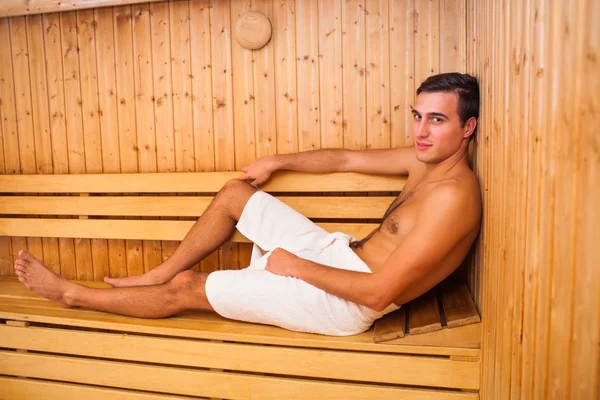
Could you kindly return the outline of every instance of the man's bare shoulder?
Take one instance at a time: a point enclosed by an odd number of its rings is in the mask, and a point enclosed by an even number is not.
[[[459,219],[463,220],[468,226],[473,227],[478,226],[480,220],[482,207],[481,202],[480,186],[477,178],[473,171],[469,170],[439,182],[431,191],[427,197],[426,204],[424,208],[424,213],[433,209],[444,210]]]

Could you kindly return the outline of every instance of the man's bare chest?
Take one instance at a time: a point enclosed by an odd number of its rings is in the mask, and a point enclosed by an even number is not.
[[[402,196],[402,193],[390,206],[385,214],[380,227],[380,231],[385,234],[392,237],[395,242],[405,237],[412,229],[415,223],[419,208],[419,204],[414,201],[414,194],[410,194]]]
[[[431,185],[422,186],[414,185],[407,185],[397,198],[391,204],[385,214],[380,227],[380,231],[388,236],[397,244],[414,228],[420,210],[431,190]]]

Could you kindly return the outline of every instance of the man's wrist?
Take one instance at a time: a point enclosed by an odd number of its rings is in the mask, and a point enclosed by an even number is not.
[[[270,155],[271,159],[272,169],[274,171],[285,168],[285,164],[284,157],[281,155],[274,154],[276,155]]]
[[[292,276],[302,280],[306,280],[308,275],[313,267],[315,263],[309,260],[303,259],[300,258],[298,262],[293,265],[292,271]]]

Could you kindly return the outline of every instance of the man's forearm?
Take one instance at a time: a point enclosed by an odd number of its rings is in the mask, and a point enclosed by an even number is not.
[[[292,154],[274,155],[274,160],[279,170],[289,170],[305,172],[320,173],[341,172],[345,171],[346,157],[348,150],[342,149],[320,149]]]
[[[382,302],[382,290],[377,278],[374,274],[345,270],[326,266],[307,260],[302,260],[294,270],[293,276],[336,296],[341,298],[373,309],[379,311],[385,308],[387,305]]]

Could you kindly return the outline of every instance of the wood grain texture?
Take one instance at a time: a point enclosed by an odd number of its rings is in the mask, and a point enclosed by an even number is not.
[[[104,173],[194,171],[232,171],[260,155],[326,147],[368,148],[398,146],[412,143],[409,126],[410,104],[414,96],[414,28],[416,17],[413,1],[356,2],[296,1],[247,1],[249,7],[266,13],[274,27],[272,42],[264,49],[246,53],[252,65],[247,79],[234,79],[242,64],[233,62],[235,44],[231,39],[232,8],[236,2],[182,1],[145,2],[127,1],[57,2],[40,0],[26,4],[18,1],[3,2],[2,8],[22,7],[22,14],[44,14],[1,19],[4,31],[5,80],[0,111],[3,117],[1,159],[7,173]],[[162,243],[160,253],[156,244],[42,239],[11,238],[2,248],[0,256],[7,274],[15,250],[30,247],[55,269],[73,277],[78,273],[99,277],[108,269],[120,276],[127,274],[127,261],[133,274],[148,269],[151,264],[173,252],[177,243]],[[251,83],[251,113],[243,113],[232,88],[244,80]],[[461,2],[450,2],[442,23],[460,29]],[[248,250],[224,251],[235,264],[238,256],[246,261]],[[241,138],[250,133],[254,154],[250,155]],[[252,114],[252,120],[246,125],[239,123]],[[98,259],[96,271],[92,259]],[[399,39],[405,46],[395,46]]]
[[[26,354],[19,354],[11,352],[1,352],[6,361],[0,368],[3,374],[23,375],[24,370],[29,377],[42,377],[47,376],[55,380],[63,380],[67,378],[78,383],[92,383],[99,379],[105,384],[112,387],[170,393],[184,395],[235,398],[249,394],[262,398],[274,399],[286,396],[298,399],[311,399],[317,394],[328,398],[343,397],[349,399],[359,399],[374,397],[381,399],[395,399],[402,396],[418,399],[462,400],[479,398],[476,393],[438,390],[427,390],[385,386],[303,380],[280,377],[271,377],[243,374],[233,374],[176,368],[82,359],[70,357]],[[169,380],[159,379],[167,373],[173,378]],[[56,368],[47,368],[52,364]]]
[[[84,398],[92,400],[102,400],[111,397],[126,400],[181,400],[186,398],[179,396],[171,396],[163,394],[159,395],[138,393],[124,390],[101,388],[85,385],[62,383],[58,383],[46,381],[36,381],[27,379],[0,377],[0,388],[7,398],[27,398],[33,400],[71,398]]]
[[[241,172],[215,172],[213,173],[193,173],[171,174],[167,173],[75,174],[68,174],[48,176],[30,175],[0,175],[0,193],[163,193],[218,192],[227,181],[241,176]],[[368,191],[373,192],[400,191],[406,181],[406,176],[379,176],[350,172],[342,173],[317,174],[287,171],[275,171],[270,180],[260,187],[263,191],[274,192],[361,192]]]
[[[421,386],[472,389],[478,389],[477,363],[455,363],[445,357],[436,358],[401,355],[390,357],[386,354],[362,352],[349,352],[320,349],[299,349],[235,343],[221,343],[173,338],[156,338],[132,335],[124,336],[119,333],[100,333],[38,328],[23,329],[16,326],[0,326],[0,334],[4,347],[89,357],[100,357],[125,361],[150,362],[199,368],[213,368],[242,372],[256,372],[301,377],[310,377],[379,383],[406,384],[417,384]],[[51,337],[59,335],[65,340],[52,348]],[[436,375],[424,373],[427,369],[438,371]],[[413,368],[400,368],[409,362]]]
[[[99,196],[88,197],[62,196],[57,197],[45,196],[0,196],[0,207],[4,214],[55,215],[119,216],[174,217],[197,217],[205,211],[214,197],[210,196]],[[383,214],[395,198],[394,196],[344,197],[334,196],[329,197],[305,196],[275,196],[280,200],[309,218],[347,218],[362,219],[366,218],[381,219]]]
[[[482,397],[537,399],[580,398],[597,398],[600,390],[598,344],[600,317],[597,291],[590,289],[598,284],[598,251],[587,246],[590,240],[598,241],[598,211],[587,208],[590,200],[598,203],[597,184],[590,185],[590,177],[598,178],[597,136],[589,125],[598,119],[596,100],[589,96],[599,85],[599,74],[590,74],[599,52],[598,36],[591,35],[588,21],[599,17],[600,9],[586,0],[567,4],[538,0],[514,2],[467,2],[467,64],[469,71],[479,76],[482,90],[482,112],[477,142],[476,170],[480,178],[484,203],[484,223],[481,237],[471,258],[471,264],[470,285],[483,317]]]
[[[195,222],[193,221],[152,220],[98,219],[50,219],[22,218],[16,219],[0,218],[0,235],[11,236],[30,236],[34,238],[47,237],[76,238],[80,241],[87,238],[108,239],[126,239],[136,243],[142,243],[135,239],[146,240],[182,240]],[[367,223],[360,224],[356,223],[318,223],[317,225],[330,232],[344,232],[355,237],[364,237],[379,226],[379,224]],[[250,243],[250,241],[238,233],[234,233],[230,241]],[[141,248],[137,247],[133,250],[141,255]]]
[[[472,323],[479,322],[481,320],[477,311],[466,284],[446,284],[441,290],[442,307],[446,318],[446,323],[449,328],[452,328]]]
[[[54,0],[4,0],[0,6],[0,17],[37,14],[44,13],[49,13],[94,8],[141,3],[147,3],[161,0],[72,0],[68,1]]]
[[[412,335],[426,333],[442,329],[441,318],[437,298],[434,292],[431,291],[426,294],[418,298],[411,302],[408,312],[409,316],[409,333]]]

